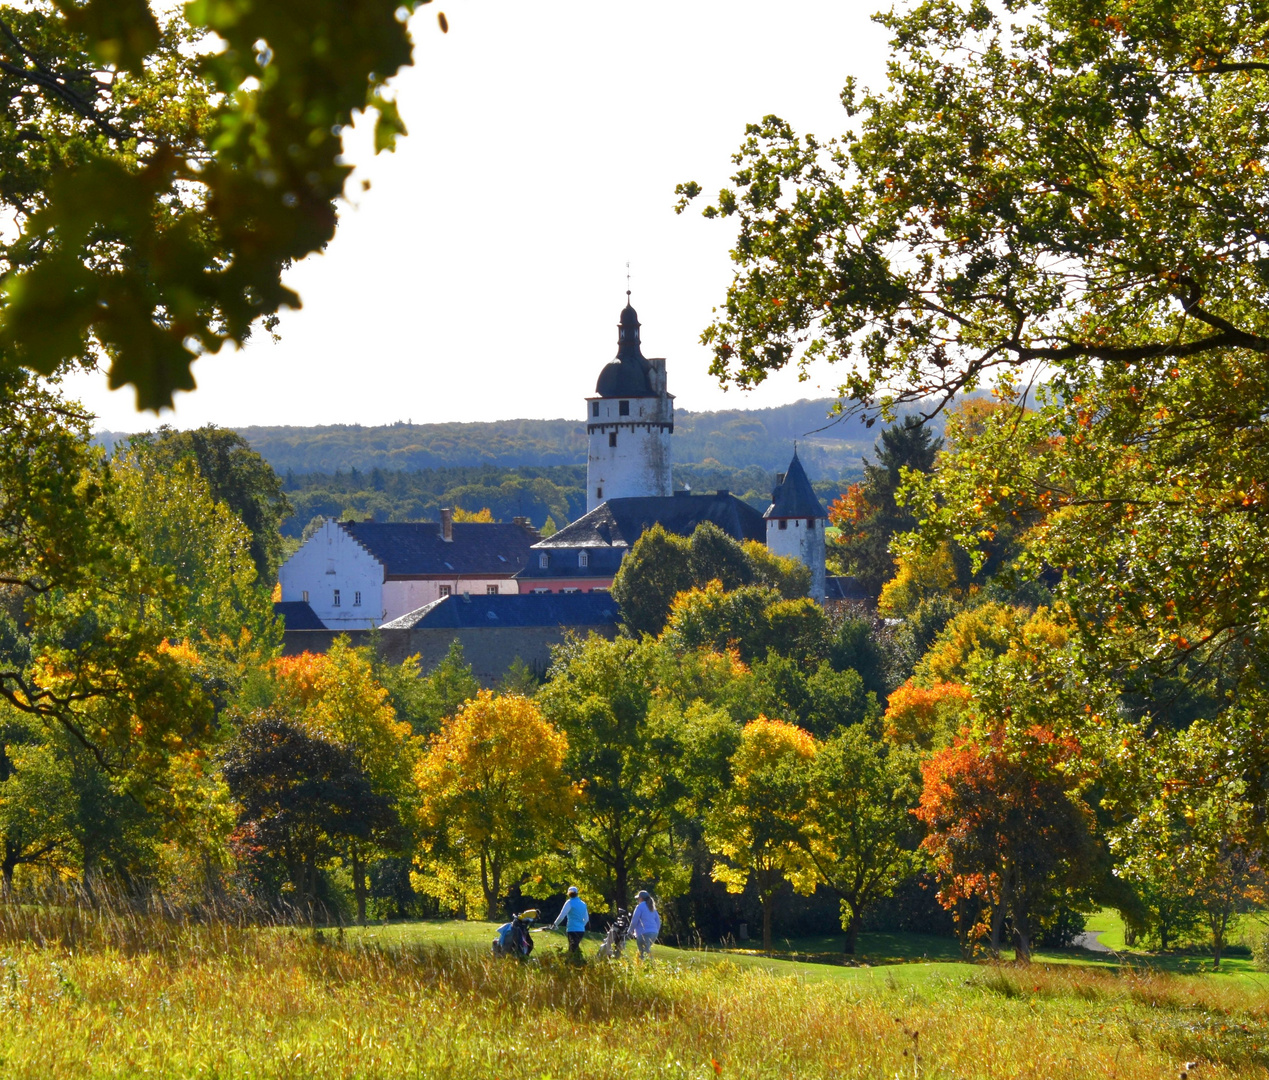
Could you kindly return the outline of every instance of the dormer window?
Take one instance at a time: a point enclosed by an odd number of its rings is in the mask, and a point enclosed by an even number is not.
[[[578,555],[578,564],[579,568],[587,568],[589,565],[589,553],[585,551],[581,551]]]
[[[550,558],[549,553],[543,552],[539,554],[539,568],[544,569],[548,568],[550,564]]]
[[[621,400],[619,403],[619,416],[626,416],[630,415],[630,402],[627,400]]]

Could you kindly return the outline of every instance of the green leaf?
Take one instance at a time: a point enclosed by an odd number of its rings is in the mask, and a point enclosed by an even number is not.
[[[58,6],[66,15],[67,28],[88,38],[90,51],[105,64],[137,73],[144,71],[145,59],[159,46],[161,35],[160,28],[146,0],[87,0],[79,4],[66,0],[56,0]]]

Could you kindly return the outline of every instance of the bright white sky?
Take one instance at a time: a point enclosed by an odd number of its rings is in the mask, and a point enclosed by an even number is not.
[[[884,77],[886,38],[870,18],[876,0],[651,0],[622,4],[607,0],[438,0],[414,18],[415,65],[398,78],[398,101],[410,133],[395,153],[372,157],[354,134],[348,152],[359,165],[336,237],[327,252],[294,268],[289,281],[303,297],[304,309],[283,315],[279,344],[262,336],[238,354],[206,357],[194,366],[199,388],[160,419],[178,426],[420,422],[578,416],[602,366],[614,355],[628,259],[646,355],[667,357],[670,388],[683,409],[757,408],[830,393],[844,374],[827,369],[803,385],[788,371],[752,393],[722,392],[707,372],[709,356],[697,339],[730,281],[730,224],[672,212],[675,183],[695,178],[712,202],[748,123],[772,112],[824,138],[840,133],[847,122],[837,96],[848,74],[877,87]],[[140,430],[161,421],[134,412],[131,391],[110,394],[100,375],[69,385],[111,430]],[[450,18],[448,36],[435,27],[438,8]]]

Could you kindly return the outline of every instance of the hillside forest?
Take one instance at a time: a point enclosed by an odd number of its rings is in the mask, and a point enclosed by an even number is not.
[[[245,428],[238,432],[281,476],[292,512],[282,523],[283,535],[297,540],[316,519],[328,517],[386,521],[437,520],[440,507],[455,507],[474,513],[487,508],[498,521],[522,516],[551,531],[580,517],[585,509],[585,425],[574,421],[517,421],[479,423],[427,424],[401,423],[385,427]],[[862,474],[862,461],[875,437],[859,418],[833,415],[833,400],[824,399],[765,409],[696,413],[676,411],[674,484],[700,491],[728,490],[760,510],[768,506],[776,472],[786,468],[795,444],[825,505]],[[108,450],[130,438],[122,432],[96,432],[94,442]]]

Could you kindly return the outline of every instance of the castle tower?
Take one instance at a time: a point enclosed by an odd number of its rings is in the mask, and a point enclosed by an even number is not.
[[[811,597],[820,603],[824,602],[826,594],[826,550],[825,529],[827,514],[815,493],[797,455],[796,448],[787,473],[777,474],[777,483],[772,495],[772,503],[764,515],[766,522],[766,543],[768,550],[777,555],[796,558],[810,568],[812,578]]]
[[[587,428],[589,443],[587,478],[587,513],[611,498],[646,496],[668,496],[672,494],[670,438],[673,431],[673,395],[667,393],[665,359],[645,359],[641,353],[639,320],[629,301],[620,316],[617,356],[600,373],[594,396],[587,398]]]

